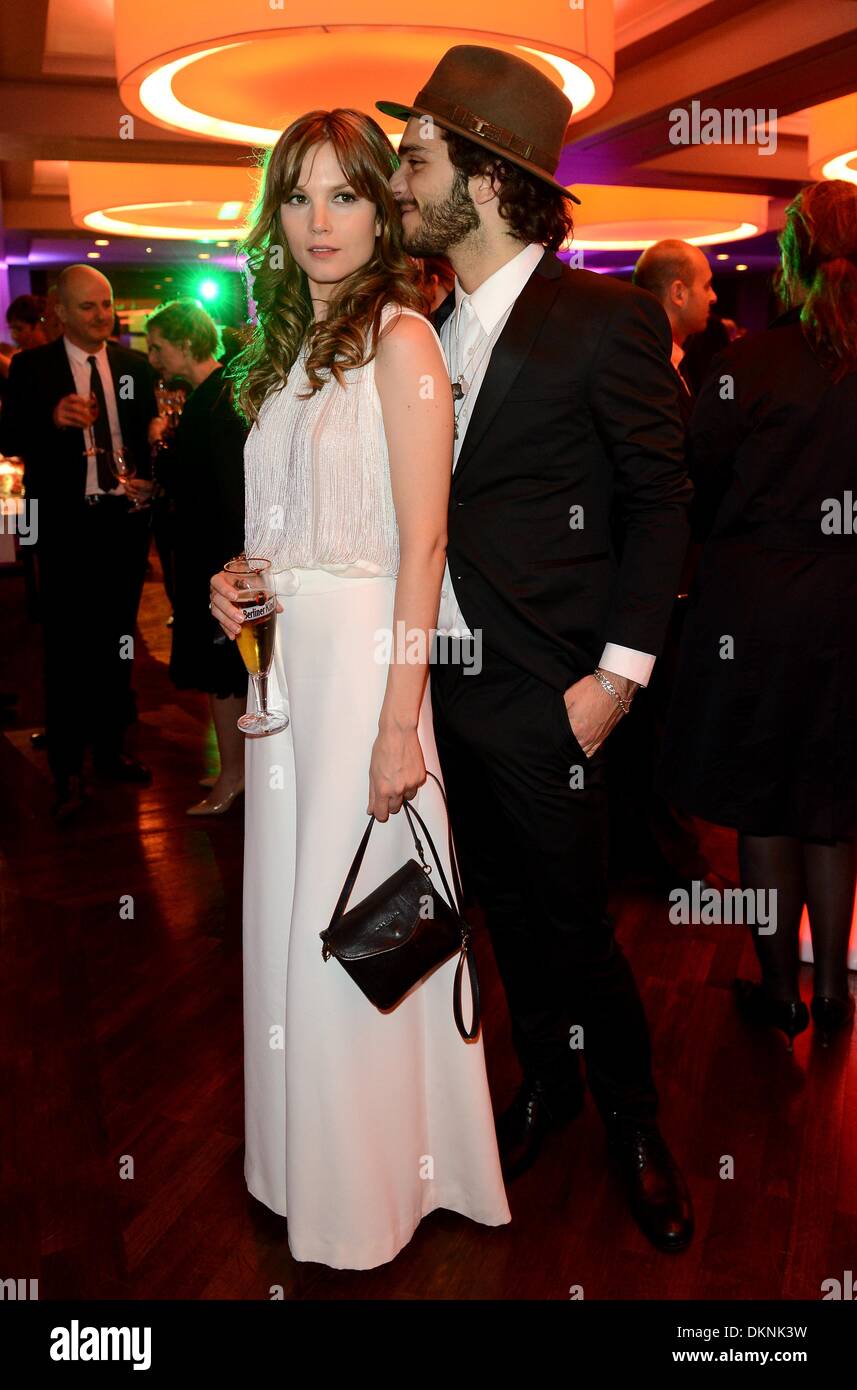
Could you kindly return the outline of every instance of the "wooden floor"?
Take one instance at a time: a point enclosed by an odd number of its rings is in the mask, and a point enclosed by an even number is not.
[[[434,1212],[394,1262],[366,1274],[292,1261],[284,1221],[248,1195],[243,1178],[241,955],[242,811],[208,823],[184,815],[214,757],[204,698],[175,693],[164,667],[169,645],[164,596],[154,570],[146,589],[135,667],[139,706],[136,748],[156,773],[150,789],[100,788],[83,820],[62,830],[53,826],[44,754],[29,749],[29,733],[41,719],[38,631],[24,616],[22,582],[6,574],[0,581],[5,633],[0,688],[20,691],[20,717],[0,730],[2,1128],[0,1277],[39,1278],[39,1298],[269,1299],[272,1285],[298,1299],[567,1299],[574,1284],[590,1299],[818,1299],[821,1282],[853,1267],[857,1248],[857,1043],[848,1039],[824,1053],[805,1032],[789,1056],[780,1034],[750,1033],[736,1018],[729,989],[733,975],[756,973],[752,946],[740,927],[671,927],[664,903],[642,886],[620,885],[613,894],[618,931],[642,989],[653,1034],[662,1126],[691,1183],[698,1234],[688,1253],[674,1258],[654,1252],[631,1221],[605,1159],[603,1131],[593,1106],[547,1149],[536,1167],[508,1188],[513,1224],[488,1230],[449,1212]],[[485,939],[479,955],[486,1005],[483,1032],[495,1108],[506,1105],[517,1079],[502,995]],[[717,867],[734,870],[732,841],[720,831]],[[726,1155],[734,1157],[734,1179],[719,1176]],[[133,898],[133,920],[119,912],[126,894]],[[804,966],[804,996],[811,994],[811,972]]]

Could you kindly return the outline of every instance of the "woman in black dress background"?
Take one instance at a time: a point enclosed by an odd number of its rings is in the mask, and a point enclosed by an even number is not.
[[[246,707],[247,673],[234,642],[228,642],[209,611],[209,579],[226,561],[244,550],[244,486],[243,453],[247,427],[231,406],[231,384],[224,380],[223,363],[215,358],[222,345],[217,325],[194,299],[177,299],[157,311],[147,322],[150,364],[163,375],[181,377],[192,387],[173,440],[167,486],[174,502],[174,617],[169,675],[178,689],[198,689],[208,693],[222,767],[206,798],[188,809],[191,815],[215,815],[227,811],[244,786],[244,740],[235,723]]]
[[[810,1023],[798,986],[799,928],[804,902],[808,908],[814,956],[813,1019],[824,1041],[854,1017],[846,966],[857,866],[857,517],[848,514],[857,492],[857,187],[841,180],[806,186],[787,210],[781,245],[781,285],[793,308],[768,331],[737,341],[717,357],[690,422],[690,471],[696,490],[694,509],[701,535],[709,532],[689,606],[659,777],[665,796],[691,814],[737,829],[742,887],[776,893],[776,931],[753,936],[762,975],[761,985],[737,979],[736,997],[743,1016],[780,1027],[790,1040]]]

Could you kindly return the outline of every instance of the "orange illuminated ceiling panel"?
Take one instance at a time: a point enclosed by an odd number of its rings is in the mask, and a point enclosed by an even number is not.
[[[445,51],[456,43],[478,43],[520,54],[562,87],[572,102],[575,117],[597,111],[612,95],[614,66],[612,1],[602,0],[577,9],[559,0],[436,0],[420,15],[431,23],[408,25],[400,0],[285,0],[281,8],[265,4],[251,12],[229,0],[115,0],[116,71],[126,109],[158,124],[211,138],[271,146],[293,118],[311,109],[351,105],[385,122],[373,106],[377,99],[411,101]],[[388,134],[401,135],[401,124],[390,120]],[[251,14],[262,17],[254,29]]]
[[[810,172],[813,178],[841,179],[857,183],[857,93],[811,108],[809,112],[809,150]]]
[[[701,246],[739,240],[764,232],[768,224],[768,199],[763,196],[626,186],[618,187],[574,184],[582,205],[575,213],[575,232],[571,245],[580,249],[619,250],[642,249],[661,239],[670,238],[685,240]]]
[[[74,162],[69,164],[69,197],[72,219],[78,226],[115,235],[134,235],[151,239],[210,240],[235,240],[241,235],[256,194],[259,171],[239,166],[94,163]]]

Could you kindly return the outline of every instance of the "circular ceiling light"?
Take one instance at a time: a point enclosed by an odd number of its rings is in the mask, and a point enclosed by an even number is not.
[[[857,94],[852,94],[812,108],[809,112],[809,151],[810,173],[813,179],[840,179],[857,183]]]
[[[575,211],[573,240],[563,249],[601,250],[605,251],[642,250],[662,239],[678,239],[702,246],[724,243],[758,235],[768,228],[768,200],[765,196],[644,187],[574,184],[574,190],[581,200],[581,208]]]
[[[593,114],[608,101],[613,91],[614,52],[612,0],[577,8],[557,0],[491,0],[434,0],[424,24],[405,22],[399,0],[289,0],[264,6],[264,22],[253,28],[245,11],[237,11],[232,0],[146,0],[115,0],[115,46],[120,95],[127,109],[149,121],[209,138],[270,147],[296,116],[315,108],[355,107],[384,122],[374,105],[376,99],[411,101],[441,57],[453,44],[476,43],[521,55],[567,92],[576,117]],[[388,133],[399,137],[402,125],[391,121]]]
[[[69,197],[72,219],[77,226],[124,236],[201,241],[207,238],[234,241],[244,233],[246,218],[255,199],[260,171],[241,166],[141,164],[69,162]]]

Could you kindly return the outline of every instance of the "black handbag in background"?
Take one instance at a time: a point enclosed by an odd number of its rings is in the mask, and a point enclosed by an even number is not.
[[[405,799],[402,808],[407,817],[420,862],[412,858],[350,910],[345,910],[363,859],[376,817],[371,816],[350,868],[328,927],[321,934],[323,959],[336,958],[369,1000],[380,1009],[390,1009],[435,967],[460,952],[453,987],[453,1015],[461,1037],[470,1042],[477,1037],[480,1025],[480,997],[470,929],[462,913],[463,896],[449,823],[448,828],[449,856],[456,893],[454,897],[429,832],[418,812]],[[447,899],[435,890],[414,823],[416,817],[431,850]],[[461,996],[465,964],[468,971],[473,1007],[470,1031],[464,1025]],[[428,773],[438,784],[446,806],[446,797],[439,779]]]

